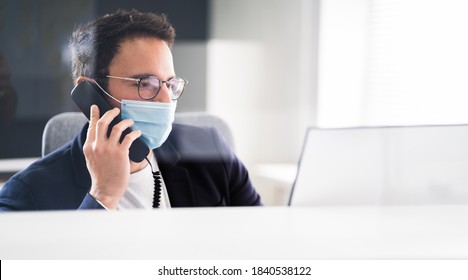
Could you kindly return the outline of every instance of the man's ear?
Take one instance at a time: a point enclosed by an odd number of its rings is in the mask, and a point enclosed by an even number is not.
[[[75,85],[76,85],[81,82],[85,80],[89,81],[93,81],[94,80],[88,77],[83,76],[79,76],[75,81]]]

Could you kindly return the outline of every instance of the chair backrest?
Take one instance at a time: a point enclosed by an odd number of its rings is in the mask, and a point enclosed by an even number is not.
[[[175,123],[181,124],[185,124],[189,125],[198,126],[212,127],[218,130],[218,132],[222,135],[233,150],[235,148],[233,135],[229,126],[224,120],[219,117],[210,114],[205,112],[183,112],[179,113],[176,113],[175,118]]]
[[[80,112],[67,112],[65,113],[61,113],[51,118],[47,123],[44,129],[42,137],[42,156],[49,154],[69,141],[76,135],[87,121],[87,118]],[[176,113],[175,119],[175,123],[192,125],[197,126],[213,127],[217,129],[226,140],[233,150],[234,148],[234,143],[232,133],[229,127],[225,121],[218,117],[205,112],[183,112],[181,113]]]
[[[49,154],[69,141],[78,133],[83,126],[88,120],[81,112],[65,112],[54,116],[47,122],[43,132],[42,139],[42,156]]]

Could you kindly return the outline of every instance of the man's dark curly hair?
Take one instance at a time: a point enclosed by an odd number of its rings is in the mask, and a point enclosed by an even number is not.
[[[80,76],[95,77],[98,75],[108,74],[108,69],[111,62],[117,53],[121,43],[126,39],[151,37],[160,39],[166,42],[171,48],[175,39],[175,30],[169,22],[164,14],[145,13],[134,10],[131,11],[119,10],[115,13],[105,15],[93,21],[86,24],[77,26],[74,31],[70,40],[70,44],[72,65],[72,77],[74,82]],[[107,88],[107,80],[100,81],[101,86]]]

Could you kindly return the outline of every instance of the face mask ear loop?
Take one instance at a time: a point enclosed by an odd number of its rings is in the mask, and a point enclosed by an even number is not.
[[[107,96],[108,96],[117,102],[121,104],[122,104],[122,102],[118,100],[114,97],[111,95],[100,86],[94,78],[93,81]]]

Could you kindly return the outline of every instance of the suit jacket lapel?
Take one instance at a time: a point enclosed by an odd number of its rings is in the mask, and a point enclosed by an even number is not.
[[[169,138],[161,147],[155,150],[156,158],[167,189],[172,207],[189,207],[196,206],[195,198],[191,181],[187,169],[177,165],[181,158],[180,154],[170,140]]]

